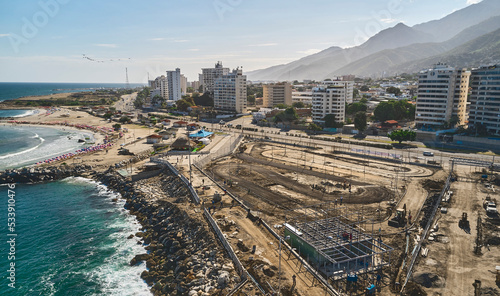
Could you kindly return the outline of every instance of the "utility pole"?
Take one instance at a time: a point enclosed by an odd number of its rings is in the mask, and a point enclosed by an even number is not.
[[[187,138],[189,150],[188,158],[189,166],[189,183],[191,184],[192,177],[191,162],[191,149],[189,135],[190,134],[188,130],[186,133],[187,134]]]

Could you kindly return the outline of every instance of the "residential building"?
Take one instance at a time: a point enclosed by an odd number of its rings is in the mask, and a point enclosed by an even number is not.
[[[247,84],[246,75],[243,74],[241,69],[237,68],[230,73],[218,77],[214,82],[214,109],[222,111],[240,113],[247,113]]]
[[[292,104],[292,91],[291,84],[287,82],[280,82],[282,83],[266,84],[263,85],[263,103],[264,107],[272,108],[279,104],[283,104],[291,106]]]
[[[484,125],[488,133],[492,135],[500,135],[500,64],[497,65],[485,66],[472,70],[470,81],[471,90],[469,112],[469,129],[475,129],[476,126],[480,125]]]
[[[167,71],[167,86],[168,88],[167,99],[173,101],[177,101],[181,99],[181,76],[180,69],[176,67],[175,71]]]
[[[214,94],[214,88],[215,82],[218,78],[229,74],[230,70],[229,68],[224,68],[221,61],[218,61],[214,68],[203,68],[202,71],[202,78],[203,92],[208,93],[212,95]]]
[[[347,99],[348,94],[350,93],[348,83],[340,85],[334,84],[327,84],[314,88],[312,92],[312,118],[314,122],[320,123],[324,123],[324,117],[329,114],[334,114],[337,122],[343,122],[345,119],[345,107]]]
[[[154,80],[149,80],[149,86],[151,89],[151,99],[155,95],[159,94],[162,98],[168,98],[168,89],[167,78],[163,75],[158,77]],[[154,90],[154,94],[153,96],[153,92]]]
[[[417,128],[430,128],[435,129],[447,124],[452,119],[457,121],[457,125],[464,125],[467,120],[467,115],[466,111],[467,105],[467,97],[469,84],[469,80],[471,73],[465,69],[456,69],[445,64],[437,63],[432,69],[424,70],[419,73],[419,78],[416,107],[416,114],[415,119]]]
[[[354,81],[344,80],[337,79],[339,80],[326,81],[322,82],[326,85],[339,86],[340,86],[345,88],[346,94],[346,103],[348,104],[353,103],[353,95],[354,85]]]
[[[181,73],[180,79],[181,95],[185,95],[187,91],[188,82],[187,81],[187,77],[182,74]]]
[[[293,91],[292,94],[292,104],[297,102],[301,102],[307,105],[312,105],[312,98],[313,92],[311,91]]]

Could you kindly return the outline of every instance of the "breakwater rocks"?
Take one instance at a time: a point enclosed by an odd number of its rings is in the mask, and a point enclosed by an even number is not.
[[[187,203],[189,199],[189,192],[178,177],[171,175],[168,171],[164,171],[159,176],[133,183],[128,182],[123,178],[110,170],[104,173],[97,173],[96,178],[112,189],[120,193],[126,200],[125,207],[135,216],[142,226],[142,232],[136,233],[135,237],[139,238],[146,247],[147,253],[136,255],[129,264],[133,265],[145,262],[148,269],[140,275],[151,287],[153,295],[225,295],[240,281],[231,261],[211,231],[200,213],[192,210],[192,206]],[[191,209],[188,214],[183,208]],[[131,234],[130,239],[135,236]]]
[[[75,165],[51,167],[37,167],[17,169],[10,169],[0,172],[0,184],[13,183],[34,183],[48,181],[59,180],[67,177],[76,176],[83,176],[81,175],[92,173],[93,169],[91,165],[79,164]]]

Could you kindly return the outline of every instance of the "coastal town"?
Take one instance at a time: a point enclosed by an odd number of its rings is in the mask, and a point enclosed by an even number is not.
[[[200,48],[181,47],[194,41],[183,38],[150,37],[139,45],[167,42],[177,53],[163,60],[155,53],[145,54],[155,67],[139,67],[138,56],[125,57],[125,44],[96,43],[91,46],[106,49],[115,54],[72,53],[62,61],[69,64],[77,56],[79,65],[98,79],[112,68],[123,76],[119,85],[26,83],[0,83],[0,185],[6,193],[6,243],[0,250],[7,261],[0,294],[101,295],[253,295],[258,296],[436,295],[500,295],[500,161],[500,65],[499,60],[500,6],[496,0],[473,1],[441,18],[412,26],[399,21],[394,2],[374,15],[383,20],[366,22],[357,46],[305,50],[299,59],[264,67],[254,53],[280,46],[278,41],[252,44],[221,55],[196,56]],[[206,27],[226,27],[247,4],[215,1],[219,24],[207,19]],[[71,4],[41,2],[42,12],[54,18]],[[143,77],[143,83],[129,83],[129,77]],[[0,35],[12,41],[13,33]],[[243,34],[237,38],[254,38]]]
[[[477,96],[482,79],[490,82],[497,72],[495,65],[466,71],[439,64],[417,74],[378,80],[338,77],[320,82],[313,81],[268,83],[249,83],[241,70],[230,71],[219,62],[212,68],[203,70],[202,80],[187,84],[179,69],[151,81],[148,87],[113,94],[101,93],[107,104],[96,96],[92,105],[38,107],[34,115],[3,121],[9,125],[46,125],[61,129],[80,129],[95,133],[94,142],[76,151],[45,159],[22,169],[9,169],[0,175],[1,183],[50,181],[76,175],[96,179],[122,194],[127,208],[141,222],[143,231],[129,236],[147,246],[148,253],[137,255],[130,264],[146,263],[148,270],[141,274],[155,295],[178,293],[192,295],[263,295],[280,293],[286,295],[337,295],[366,293],[420,295],[432,293],[452,294],[456,286],[472,295],[476,289],[493,289],[498,283],[494,261],[500,254],[495,188],[498,184],[495,157],[499,147],[483,136],[495,134],[496,125],[477,115],[486,96]],[[9,106],[38,106],[37,102],[50,102],[50,98],[36,97],[10,101]],[[447,78],[435,83],[427,78],[436,75]],[[470,93],[470,104],[462,104],[465,92]],[[429,102],[441,102],[441,107],[429,108]],[[201,236],[206,239],[195,244],[191,238]],[[67,102],[75,98],[73,94],[61,96]],[[163,224],[178,218],[184,223]]]

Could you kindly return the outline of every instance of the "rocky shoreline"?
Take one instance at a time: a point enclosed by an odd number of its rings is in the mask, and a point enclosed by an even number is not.
[[[103,172],[98,172],[90,165],[80,164],[79,165],[52,167],[39,167],[7,170],[0,174],[0,184],[11,183],[32,183],[59,180],[70,176],[82,176],[91,178],[102,183],[121,195],[126,200],[125,207],[138,221],[142,225],[141,232],[129,235],[129,239],[137,238],[139,243],[144,245],[148,253],[136,255],[131,261],[130,265],[146,262],[147,269],[140,275],[150,288],[153,295],[226,295],[240,280],[231,260],[210,229],[203,217],[201,210],[194,210],[190,201],[189,191],[181,180],[165,168],[159,176],[136,182],[132,182],[118,174],[113,167]]]
[[[131,214],[135,216],[142,226],[142,232],[135,234],[146,247],[148,253],[135,256],[129,264],[134,265],[145,260],[148,270],[142,273],[141,277],[151,286],[151,290],[154,295],[226,295],[239,280],[232,263],[222,247],[218,244],[217,239],[205,223],[201,214],[195,215],[190,215],[179,206],[189,202],[189,193],[183,182],[165,169],[160,176],[133,183],[129,182],[109,169],[107,172],[96,174],[95,178],[113,190],[120,193],[126,200],[125,208],[129,210]]]

